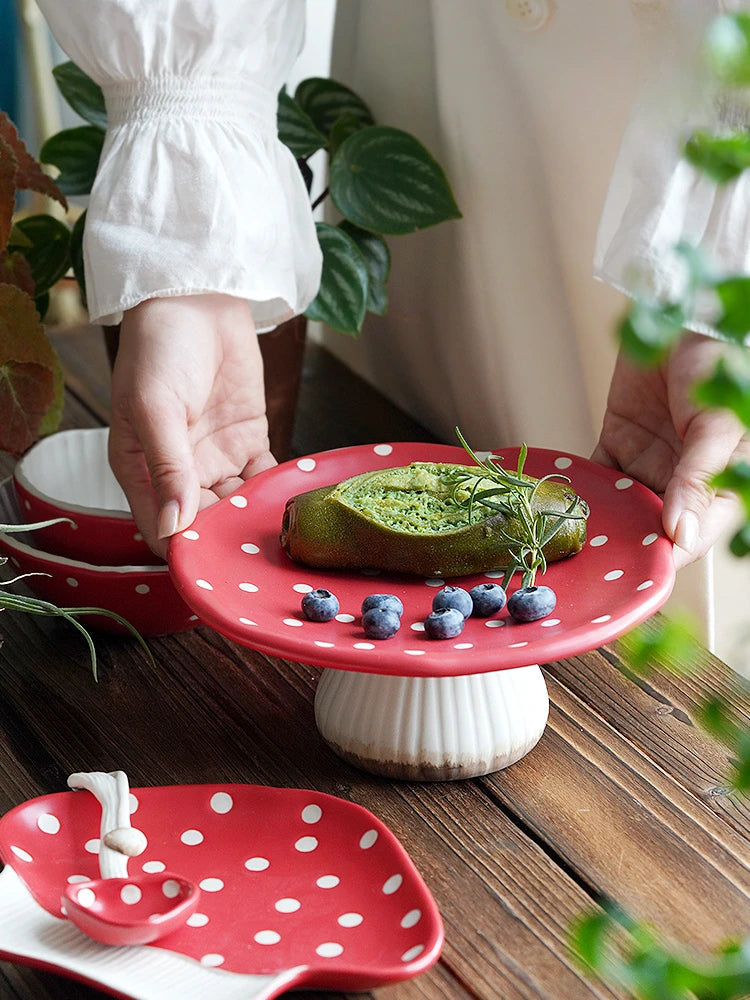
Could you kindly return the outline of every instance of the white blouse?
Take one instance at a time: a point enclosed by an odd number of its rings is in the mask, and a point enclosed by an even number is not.
[[[305,0],[39,0],[52,32],[71,59],[103,88],[107,108],[108,130],[87,214],[84,248],[88,304],[91,321],[107,324],[118,323],[124,311],[147,298],[218,291],[250,300],[257,328],[264,331],[305,310],[318,290],[321,258],[307,192],[294,157],[276,136],[277,97],[304,40]]]

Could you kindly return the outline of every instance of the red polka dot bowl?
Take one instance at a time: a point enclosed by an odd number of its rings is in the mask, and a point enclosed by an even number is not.
[[[68,518],[63,522],[36,530],[35,537],[47,550],[69,558],[105,565],[137,564],[155,564],[161,561],[150,549],[140,534],[131,514],[127,500],[108,463],[108,428],[63,430],[44,438],[34,445],[16,465],[13,480],[23,522],[30,523],[57,518]]]
[[[65,557],[36,547],[36,531],[9,533],[0,531],[0,556],[9,559],[2,571],[6,575],[37,574],[23,581],[37,596],[60,607],[103,608],[124,618],[144,636],[169,634],[193,628],[198,624],[198,618],[179,596],[171,580],[167,565],[97,565]],[[0,484],[0,524],[23,524],[10,478]],[[112,632],[126,633],[127,629],[115,620],[102,615],[87,616],[89,626]]]

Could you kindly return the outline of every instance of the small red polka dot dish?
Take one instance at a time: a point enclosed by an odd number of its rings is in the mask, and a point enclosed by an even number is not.
[[[86,562],[109,565],[134,564],[154,564],[161,562],[144,541],[132,517],[127,500],[108,463],[108,428],[62,430],[40,440],[16,464],[13,479],[21,513],[26,524],[64,517],[66,521],[36,530],[37,536],[47,551]]]
[[[175,871],[201,889],[197,908],[176,931],[149,944],[116,949],[91,940],[61,914],[63,889],[97,877],[101,810],[93,797],[76,792],[56,793],[22,803],[0,819],[0,856],[6,866],[0,875],[0,957],[56,971],[124,997],[160,1000],[224,999],[269,1000],[292,988],[365,990],[413,977],[435,964],[443,944],[443,925],[433,898],[401,843],[379,819],[357,804],[315,791],[232,784],[133,788],[130,799],[133,821],[146,837],[146,849],[130,862],[129,874]]]
[[[590,506],[586,543],[580,554],[549,565],[546,573],[535,580],[554,589],[558,600],[552,614],[541,620],[518,624],[506,609],[488,619],[468,618],[460,637],[439,641],[428,638],[423,627],[436,590],[449,583],[466,589],[502,577],[501,571],[447,580],[311,568],[292,562],[280,547],[279,536],[286,500],[296,494],[334,483],[366,471],[406,465],[413,461],[467,463],[466,453],[459,447],[414,443],[393,443],[343,448],[284,463],[249,480],[234,494],[200,513],[192,526],[172,540],[167,558],[180,593],[205,623],[241,644],[288,659],[334,669],[419,677],[448,677],[519,667],[575,655],[609,642],[655,613],[669,597],[675,577],[671,543],[661,528],[662,501],[650,489],[617,471],[572,454],[530,447],[523,471],[538,478],[553,473],[569,478],[574,489]],[[397,595],[405,606],[399,631],[388,640],[368,640],[362,628],[360,610],[363,599],[374,592]],[[335,594],[341,607],[334,620],[323,623],[307,620],[300,608],[302,595],[320,587]],[[496,450],[510,470],[516,468],[519,448]],[[517,574],[509,586],[509,595],[521,585]]]
[[[37,531],[6,533],[0,531],[0,556],[7,557],[8,562],[3,571],[6,577],[29,573],[34,574],[23,582],[39,597],[62,607],[89,608],[103,608],[123,617],[144,636],[152,636],[170,634],[194,628],[198,623],[197,615],[183,601],[173,584],[167,565],[96,565],[64,557],[38,548]],[[0,486],[0,523],[18,525],[23,523],[14,494],[11,480],[5,480]],[[126,628],[107,616],[88,616],[88,623],[96,629],[125,634]]]

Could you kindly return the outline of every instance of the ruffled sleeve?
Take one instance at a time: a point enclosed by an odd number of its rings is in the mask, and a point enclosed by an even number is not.
[[[685,260],[673,250],[680,242],[699,247],[718,276],[750,272],[750,173],[746,171],[733,182],[719,186],[682,157],[683,144],[696,128],[717,134],[746,129],[750,124],[750,107],[733,102],[713,88],[701,70],[700,49],[710,18],[718,13],[713,4],[686,3],[671,20],[664,16],[659,23],[649,23],[641,38],[643,60],[650,66],[616,161],[598,231],[594,262],[594,275],[629,295],[645,293],[664,300],[679,298],[687,278]],[[698,302],[687,327],[720,338],[714,326],[718,306],[710,295]]]
[[[276,128],[277,95],[298,53],[304,36],[305,0],[70,0],[42,0],[41,6],[54,34],[67,54],[103,88],[108,116],[107,134],[88,210],[83,249],[90,320],[106,324],[119,322],[123,311],[147,299],[213,291],[249,299],[258,330],[267,330],[305,309],[317,292],[322,261],[306,188],[292,153],[278,140]]]

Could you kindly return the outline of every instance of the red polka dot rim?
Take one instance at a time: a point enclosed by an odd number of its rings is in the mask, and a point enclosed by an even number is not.
[[[617,471],[572,454],[546,449],[529,449],[524,470],[537,478],[554,472],[568,477],[576,491],[589,503],[588,540],[581,554],[551,565],[537,581],[554,589],[558,600],[551,617],[518,625],[503,611],[489,619],[469,618],[461,635],[451,640],[430,640],[423,630],[435,590],[448,583],[469,589],[476,584],[497,579],[501,572],[449,579],[429,579],[380,573],[312,569],[292,562],[280,547],[279,536],[285,502],[296,493],[332,484],[362,472],[427,461],[467,464],[464,450],[457,447],[419,443],[384,443],[329,451],[284,463],[249,480],[235,494],[202,511],[188,530],[172,539],[168,561],[178,591],[203,622],[241,644],[273,655],[318,666],[404,676],[456,676],[512,668],[580,654],[615,639],[655,613],[670,596],[675,576],[671,542],[661,528],[662,501],[650,489]],[[405,605],[401,628],[393,638],[379,641],[366,639],[359,619],[362,600],[372,592],[396,594]],[[325,587],[339,598],[340,612],[332,622],[309,622],[299,608],[304,592]],[[497,449],[507,468],[516,468],[519,448]],[[509,594],[521,585],[517,575],[509,587]]]

